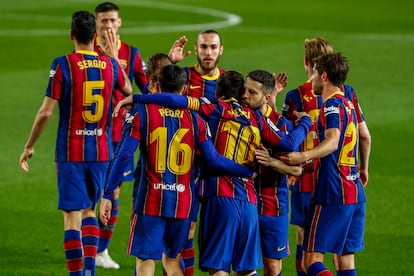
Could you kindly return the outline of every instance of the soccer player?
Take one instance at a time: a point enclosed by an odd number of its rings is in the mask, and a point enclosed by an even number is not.
[[[188,67],[184,67],[188,80],[187,89],[183,94],[195,97],[205,97],[211,101],[216,103],[216,93],[217,81],[219,77],[224,71],[223,69],[218,67],[220,57],[223,53],[224,49],[222,42],[221,35],[215,30],[210,29],[199,32],[194,48],[194,51],[197,57],[197,62],[194,66]],[[185,267],[185,275],[190,276],[194,275],[194,263],[195,259],[194,238],[199,207],[199,202],[195,201],[192,216],[192,222],[187,244],[182,253],[183,266]],[[184,52],[184,48],[188,40],[184,35],[174,42],[168,54],[171,60],[175,63],[180,61],[190,55],[191,51]]]
[[[206,172],[201,175],[201,179],[199,195],[202,199],[200,230],[200,267],[204,270],[208,270],[210,274],[218,273],[228,274],[231,268],[238,274],[242,275],[251,273],[262,264],[261,259],[255,188],[252,179],[244,179],[222,176],[217,178]],[[262,140],[271,147],[278,147],[282,150],[290,151],[298,147],[303,140],[310,125],[310,119],[304,114],[297,114],[302,117],[297,127],[288,135],[277,129],[274,124],[265,119],[259,112],[243,106],[237,101],[243,92],[244,86],[243,76],[239,73],[234,71],[227,71],[219,77],[216,96],[225,98],[213,104],[205,98],[198,98],[167,94],[161,95],[136,95],[126,98],[121,102],[130,103],[132,97],[135,102],[155,102],[178,107],[186,107],[198,111],[208,122],[213,134],[216,149],[223,155],[233,159],[237,162],[254,167],[254,152],[259,146]],[[244,244],[239,244],[236,240],[243,240]]]
[[[25,172],[29,170],[27,159],[33,157],[35,144],[45,128],[53,112],[55,105],[59,104],[59,125],[58,129],[55,156],[58,187],[58,209],[62,210],[64,223],[64,248],[67,268],[70,275],[95,275],[95,258],[97,251],[98,225],[96,219],[95,207],[101,196],[106,171],[112,156],[111,131],[111,100],[112,92],[115,87],[126,94],[132,94],[132,86],[121,66],[116,59],[98,55],[93,49],[96,28],[94,16],[87,11],[80,11],[73,14],[71,29],[71,38],[74,44],[75,52],[55,59],[49,72],[49,82],[44,100],[36,116],[30,133],[20,158],[20,166]],[[108,38],[113,41],[114,37],[110,34]]]
[[[265,166],[260,167],[259,174],[255,181],[258,200],[258,204],[260,236],[264,268],[264,275],[281,275],[282,269],[282,259],[289,256],[290,252],[288,238],[288,227],[289,221],[288,217],[289,205],[288,187],[285,173],[293,175],[300,175],[302,171],[301,166],[289,166],[277,159],[271,159],[266,149],[263,151],[260,149],[255,152],[257,158],[262,165],[272,165],[272,169],[276,169],[276,173],[272,170]],[[244,86],[245,92],[241,100],[250,107],[258,110],[281,130],[285,132],[291,131],[294,127],[291,123],[274,109],[270,106],[271,96],[275,86],[275,80],[271,73],[263,70],[256,70],[248,73]],[[269,149],[276,157],[277,153]]]
[[[311,77],[312,89],[316,95],[321,95],[323,103],[317,121],[317,131],[320,143],[312,149],[299,152],[292,152],[280,158],[289,164],[299,164],[311,159],[320,158],[317,180],[314,191],[309,213],[306,219],[303,245],[304,253],[304,265],[307,275],[333,275],[323,264],[325,252],[331,252],[337,254],[337,275],[356,275],[354,256],[355,252],[363,250],[364,223],[365,219],[365,194],[358,167],[358,123],[355,110],[350,104],[341,89],[348,72],[348,62],[339,52],[320,56],[314,59],[313,73]]]
[[[179,255],[187,239],[190,223],[191,204],[195,197],[195,169],[193,165],[196,148],[200,150],[203,157],[214,172],[213,176],[230,173],[247,179],[253,176],[252,170],[218,154],[208,136],[206,123],[193,111],[187,109],[169,108],[154,104],[137,104],[134,108],[133,117],[128,117],[126,121],[131,121],[131,127],[122,143],[111,167],[101,206],[101,219],[106,223],[110,220],[111,212],[111,199],[118,177],[122,174],[123,168],[129,162],[138,146],[140,146],[140,178],[136,180],[134,190],[134,212],[131,224],[131,230],[128,250],[130,254],[136,256],[136,267],[137,275],[153,275],[155,270],[155,260],[160,260],[163,252],[168,256],[163,262],[168,275],[183,275],[179,263]],[[176,65],[167,65],[161,68],[158,80],[161,91],[170,91],[174,93],[180,93],[185,89],[186,77],[184,70]]]
[[[120,16],[120,10],[118,6],[111,2],[102,2],[96,6],[95,11],[97,31],[97,36],[94,50],[100,54],[107,54],[105,51],[109,44],[107,38],[109,30],[116,35],[116,39],[115,43],[111,49],[118,58],[122,66],[131,82],[135,81],[140,90],[142,91],[147,82],[143,61],[139,49],[126,43],[119,39],[118,31],[122,24],[122,20]],[[122,181],[133,181],[133,174],[134,162],[132,159],[129,167],[127,167],[114,194],[113,203],[113,212],[111,222],[105,226],[99,221],[100,230],[98,252],[96,260],[96,265],[100,267],[107,268],[119,269],[119,264],[112,260],[108,252],[108,249],[118,217],[119,198]],[[112,118],[112,136],[114,148],[116,148],[119,142],[121,137],[126,110],[123,110],[120,116]],[[124,96],[120,91],[116,89],[113,94],[112,103],[114,107]]]
[[[217,100],[216,93],[217,80],[224,70],[218,67],[220,56],[223,54],[224,48],[220,34],[217,31],[210,29],[198,33],[197,40],[194,49],[197,59],[197,64],[190,67],[184,67],[188,78],[188,86],[185,94],[194,97],[205,97],[214,103]],[[170,59],[175,63],[181,61],[191,53],[191,51],[184,52],[184,48],[188,40],[184,35],[175,41],[170,50],[169,55]]]
[[[283,105],[283,115],[293,122],[296,120],[295,111],[304,111],[309,114],[313,122],[315,122],[322,104],[322,100],[320,96],[314,94],[312,90],[312,85],[309,79],[312,74],[313,64],[313,59],[321,55],[334,52],[331,44],[324,39],[318,37],[304,40],[304,68],[307,74],[308,80],[299,87],[288,92]],[[303,253],[302,249],[305,218],[309,210],[310,201],[315,186],[319,160],[315,159],[313,160],[307,160],[304,173],[300,178],[290,177],[290,182],[294,182],[298,179],[297,183],[291,187],[291,219],[290,223],[295,225],[296,235],[296,268],[298,276],[305,275],[302,265]],[[343,85],[340,90],[345,91],[345,97],[350,100],[355,108],[358,120],[358,127],[360,143],[360,162],[361,178],[366,185],[368,178],[368,167],[371,139],[369,131],[364,119],[361,108],[358,102],[353,88],[347,85]],[[316,125],[314,124],[301,147],[302,150],[309,150],[315,147],[318,143],[318,137],[316,131]]]

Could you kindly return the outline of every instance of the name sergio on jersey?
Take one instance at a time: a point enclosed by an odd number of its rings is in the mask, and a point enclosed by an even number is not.
[[[171,184],[165,183],[154,183],[153,186],[154,189],[157,190],[162,190],[178,192],[180,193],[185,191],[185,185],[183,184],[179,184],[175,183]]]
[[[82,70],[89,68],[93,68],[106,69],[107,64],[105,63],[107,62],[102,60],[96,59],[92,60],[84,60],[77,62],[78,67],[81,71]]]

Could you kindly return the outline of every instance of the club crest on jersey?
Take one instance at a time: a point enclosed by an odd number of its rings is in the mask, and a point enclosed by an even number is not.
[[[132,120],[134,119],[134,115],[132,115],[132,114],[128,112],[125,117],[125,123],[130,124],[131,124]]]

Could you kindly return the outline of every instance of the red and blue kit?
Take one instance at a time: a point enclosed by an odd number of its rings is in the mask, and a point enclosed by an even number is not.
[[[186,95],[198,98],[204,97],[208,99],[213,102],[217,102],[216,91],[217,81],[220,76],[225,71],[219,67],[216,71],[216,74],[213,76],[208,76],[200,74],[199,70],[197,69],[199,66],[197,63],[195,66],[189,67],[185,67],[184,70],[186,72],[188,79],[188,85]]]
[[[118,58],[121,65],[131,82],[132,84],[133,80],[142,92],[147,82],[147,79],[145,71],[145,64],[142,59],[139,49],[126,43],[123,41],[118,41]],[[122,134],[123,124],[124,120],[124,116],[118,116],[113,118],[112,119],[112,136],[113,142],[119,142]],[[115,89],[113,94],[112,103],[112,107],[116,107],[117,103],[125,97],[118,89]],[[95,51],[99,54],[103,53],[98,45],[99,41],[98,37],[95,41]],[[123,112],[119,113],[125,115]]]
[[[112,157],[111,131],[111,126],[111,98],[114,87],[125,87],[125,81],[119,65],[115,60],[107,57],[101,56],[94,52],[78,51],[58,58],[53,61],[46,96],[59,101],[59,109],[60,115],[55,157],[57,162],[84,162],[109,161]]]
[[[155,102],[163,105],[184,108],[188,108],[196,111],[205,118],[208,123],[211,130],[215,147],[220,154],[239,163],[250,167],[254,167],[254,151],[259,147],[261,142],[263,142],[271,147],[276,147],[283,151],[293,151],[301,144],[310,126],[310,120],[307,116],[303,118],[289,136],[278,129],[269,119],[265,118],[257,111],[252,110],[246,107],[242,107],[235,99],[220,100],[216,103],[211,102],[205,98],[196,98],[164,93],[165,94],[137,95],[133,96],[134,102],[151,103]],[[225,175],[217,177],[215,173],[207,169],[202,172],[203,179],[199,190],[200,196],[222,196],[229,197],[256,203],[255,188],[251,179],[246,179]]]
[[[322,98],[314,94],[312,88],[312,83],[309,80],[297,88],[288,92],[285,99],[282,110],[282,114],[294,124],[296,117],[293,112],[295,111],[308,113],[312,121],[312,126],[300,149],[302,151],[310,150],[317,146],[319,141],[316,130],[316,124],[314,124],[319,115],[319,111],[322,104]],[[292,190],[300,192],[313,192],[317,176],[318,161],[317,159],[313,161],[313,171],[305,172],[300,178],[298,183],[292,187]]]
[[[284,174],[277,172],[270,168],[265,166],[260,166],[260,173],[255,182],[256,186],[258,202],[258,207],[259,215],[276,216],[287,215],[289,208],[288,187],[286,177]],[[267,113],[263,115],[276,125],[278,129],[279,129],[285,133],[289,133],[294,127],[287,119],[282,116],[275,110],[268,105]],[[269,147],[270,154],[275,155],[275,150]]]
[[[186,109],[168,108],[153,104],[143,105],[138,103],[131,112],[132,116],[125,118],[132,124],[124,132],[127,136],[122,139],[122,143],[113,163],[105,189],[104,198],[110,198],[117,185],[117,179],[122,174],[121,170],[133,156],[134,151],[140,146],[140,171],[137,175],[141,176],[137,183],[134,195],[134,212],[139,214],[177,218],[189,218],[191,204],[195,197],[194,174],[195,166],[193,166],[195,151],[200,148],[202,155],[215,170],[245,177],[251,176],[253,172],[249,169],[219,155],[215,149],[209,138],[207,124],[196,112]]]
[[[343,92],[338,91],[325,101],[321,108],[321,112],[317,121],[318,135],[322,143],[325,138],[325,130],[331,128],[335,128],[339,129],[341,133],[339,143],[342,146],[332,153],[320,159],[320,167],[318,173],[318,180],[315,189],[313,201],[314,204],[326,204],[330,205],[353,204],[361,203],[366,201],[364,189],[359,178],[358,161],[358,133],[355,109],[350,106]]]

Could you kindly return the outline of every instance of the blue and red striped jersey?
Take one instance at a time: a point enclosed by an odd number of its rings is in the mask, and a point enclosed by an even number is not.
[[[322,98],[314,94],[312,88],[312,83],[309,80],[299,87],[288,92],[286,95],[282,110],[282,114],[294,124],[296,117],[293,112],[296,111],[301,112],[303,111],[308,113],[311,118],[313,124],[305,140],[301,146],[300,150],[303,151],[312,149],[318,145],[319,139],[317,133],[315,122],[319,115],[320,108],[322,104]],[[294,185],[291,189],[297,189],[301,192],[313,192],[317,176],[317,171],[319,164],[319,160],[315,159],[313,162],[313,171],[309,171],[305,173],[300,177],[299,182]]]
[[[260,166],[259,174],[255,181],[258,203],[257,201],[259,215],[265,215],[274,216],[287,215],[289,210],[289,203],[287,179],[285,175],[265,166]],[[280,114],[274,109],[268,106],[267,112],[262,115],[268,118],[283,132],[287,133],[293,129],[293,124]],[[275,150],[269,147],[270,156],[275,154]]]
[[[220,154],[240,164],[248,166],[252,168],[255,167],[254,152],[262,142],[272,147],[277,147],[281,150],[286,151],[293,151],[301,144],[306,135],[311,123],[309,117],[303,117],[296,128],[292,132],[288,137],[284,132],[280,131],[271,121],[263,117],[258,110],[254,110],[240,105],[236,99],[218,100],[215,104],[204,98],[198,98],[165,93],[163,94],[141,95],[133,95],[133,102],[150,103],[155,103],[163,105],[184,108],[188,108],[196,111],[207,121],[212,133],[212,137],[215,147]],[[255,191],[252,179],[243,178],[226,175],[218,176],[213,172],[207,171],[202,172],[202,178],[204,178],[200,184],[200,196],[225,196],[256,203],[256,198]]]
[[[198,70],[197,71],[198,63],[194,66],[190,67],[185,67],[184,69],[187,75],[188,79],[188,84],[187,88],[186,95],[198,98],[204,97],[208,99],[212,102],[216,102],[217,100],[216,93],[217,81],[220,76],[225,71],[219,67],[214,76],[208,76],[200,74]]]
[[[59,123],[55,156],[55,161],[85,162],[108,161],[112,158],[111,125],[111,98],[114,87],[124,88],[125,80],[119,64],[113,59],[98,55],[94,52],[78,51],[68,55],[59,57],[54,60],[50,72],[50,76],[46,96],[53,98],[59,102]]]
[[[130,112],[131,116],[126,116],[126,126],[120,146],[112,164],[105,186],[104,198],[112,198],[112,194],[118,183],[125,166],[133,156],[136,149],[140,145],[140,157],[136,175],[139,179],[135,182],[134,199],[134,212],[150,215],[177,218],[187,218],[196,195],[195,188],[195,171],[194,158],[197,150],[201,151],[201,157],[218,173],[227,173],[249,178],[253,175],[253,171],[218,154],[213,145],[208,134],[208,128],[206,122],[201,119],[196,112],[186,109],[168,108],[152,104],[145,105],[137,104]]]
[[[147,82],[147,77],[145,72],[144,63],[141,56],[139,49],[126,43],[123,41],[119,41],[118,46],[118,58],[121,65],[131,82],[131,83],[135,80],[136,84],[142,92]],[[119,142],[122,134],[123,124],[126,111],[125,109],[122,109],[119,114],[123,116],[112,117],[112,136],[113,142]],[[124,95],[117,89],[114,90],[112,101],[112,107],[115,107],[118,103],[118,102],[124,98]],[[98,54],[102,54],[102,52],[97,44],[99,43],[99,39],[96,39],[94,48]]]
[[[321,143],[325,140],[325,130],[332,128],[337,128],[340,132],[339,148],[325,157],[320,158],[320,166],[318,172],[318,176],[313,199],[314,204],[354,204],[362,202],[366,200],[363,186],[359,178],[358,161],[358,131],[357,126],[358,124],[354,108],[351,107],[343,92],[337,91],[326,100],[323,104],[317,122],[318,135]]]

